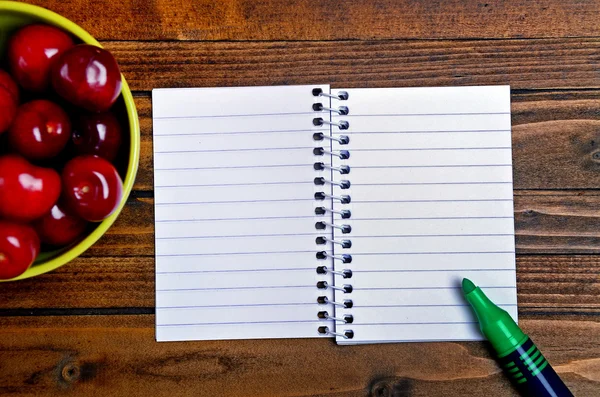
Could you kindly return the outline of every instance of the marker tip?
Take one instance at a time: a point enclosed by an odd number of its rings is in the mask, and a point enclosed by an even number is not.
[[[463,292],[465,295],[468,294],[477,288],[474,283],[470,280],[466,278],[463,278],[462,283],[462,288]]]

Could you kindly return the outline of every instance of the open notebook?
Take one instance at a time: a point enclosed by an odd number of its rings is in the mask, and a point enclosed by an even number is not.
[[[156,336],[158,341],[266,338],[333,337],[341,344],[411,341],[474,340],[482,339],[469,307],[460,294],[460,281],[466,276],[481,286],[489,297],[517,319],[511,151],[510,96],[509,86],[360,89],[332,89],[327,85],[306,86],[169,89],[153,89],[156,247]]]

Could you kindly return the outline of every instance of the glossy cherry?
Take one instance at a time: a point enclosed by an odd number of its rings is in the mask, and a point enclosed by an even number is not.
[[[45,215],[34,222],[33,225],[41,241],[49,245],[60,246],[68,245],[78,239],[84,232],[86,228],[87,222],[79,216],[69,213],[64,210],[64,206],[59,202],[53,206],[51,210]]]
[[[8,73],[0,69],[0,134],[6,131],[14,120],[19,102],[19,90],[17,85]]]
[[[17,84],[10,74],[4,70],[0,69],[0,89],[5,89],[18,104],[19,101],[19,89]]]
[[[51,66],[56,57],[69,48],[74,46],[73,41],[69,35],[60,29],[52,26],[41,24],[32,24],[24,27],[11,36],[8,47],[8,59],[12,75],[13,75],[21,87],[31,91],[38,92],[44,91],[49,87]]]
[[[0,279],[10,279],[18,276],[25,272],[35,260],[40,250],[40,242],[33,228],[27,225],[5,221],[0,221]]]
[[[28,222],[40,217],[47,213],[59,198],[61,187],[60,177],[57,172],[52,169],[34,166],[22,157],[14,154],[0,155],[0,218]]]
[[[19,107],[15,118],[9,130],[8,135],[9,142],[12,148],[25,157],[31,160],[38,160],[51,158],[59,154],[66,145],[69,139],[71,131],[71,124],[68,116],[62,108],[54,103],[47,100],[35,100],[24,104]]]
[[[123,192],[122,181],[114,166],[106,160],[97,156],[86,155],[73,158],[66,164],[62,172],[63,194],[68,209],[88,221],[100,221],[108,217],[118,208]]]
[[[114,103],[121,92],[121,76],[119,68],[115,59],[110,52],[95,46],[84,44],[75,46],[61,54],[53,65],[51,73],[53,87],[58,94],[73,104],[91,111],[100,112],[107,111]]]
[[[97,155],[112,162],[117,156],[121,142],[121,127],[116,117],[109,112],[95,114],[95,113],[81,115],[74,123],[73,127],[71,140],[77,154],[81,155],[88,154]]]

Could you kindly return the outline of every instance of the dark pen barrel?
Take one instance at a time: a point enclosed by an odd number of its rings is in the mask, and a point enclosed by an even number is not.
[[[504,371],[522,395],[527,396],[544,397],[548,396],[555,397],[572,397],[573,395],[562,381],[540,351],[528,337],[524,343],[511,353],[503,357],[499,358],[499,363]]]

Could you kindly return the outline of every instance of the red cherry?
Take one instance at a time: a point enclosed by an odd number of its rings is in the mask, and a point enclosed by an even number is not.
[[[8,92],[2,88],[0,88],[0,134],[4,133],[9,127],[13,121],[15,117],[17,110],[17,106],[18,106]]]
[[[51,169],[34,166],[22,157],[12,154],[0,156],[0,217],[18,221],[28,222],[40,217],[50,210],[59,197],[61,188],[60,178],[57,172]]]
[[[53,86],[57,93],[65,99],[75,105],[91,111],[100,112],[108,110],[116,100],[121,90],[121,74],[116,61],[110,52],[95,46],[84,44],[80,44],[64,52],[52,66],[51,76]]]
[[[6,71],[0,69],[0,89],[6,90],[17,104],[19,103],[19,89],[16,82],[13,79]]]
[[[111,162],[116,158],[121,142],[121,128],[117,118],[111,113],[107,112],[98,114],[88,114],[80,116],[74,125],[72,136],[72,142],[75,148],[75,152],[80,155],[88,154],[97,155],[106,159]]]
[[[31,265],[37,256],[40,250],[40,242],[35,232],[30,226],[6,221],[0,221],[0,279],[10,279],[18,276],[25,272]]]
[[[33,225],[41,241],[44,243],[57,246],[62,246],[70,244],[83,234],[86,228],[87,222],[78,216],[73,214],[67,213],[63,208],[62,203],[56,203],[48,213],[34,222]]]
[[[114,166],[105,159],[95,156],[86,155],[76,157],[69,161],[65,166],[62,173],[63,193],[68,209],[79,215],[86,220],[94,222],[103,220],[113,213],[119,205],[123,191],[122,181]]]
[[[9,130],[8,135],[9,142],[13,149],[27,158],[33,160],[38,160],[51,158],[59,154],[68,142],[71,131],[71,125],[68,116],[65,111],[52,102],[45,100],[35,100],[24,104],[18,108],[16,117]]]
[[[49,87],[51,66],[55,57],[74,45],[73,41],[69,35],[63,31],[53,26],[38,24],[35,24],[26,26],[18,31],[11,37],[8,47],[8,58],[12,74],[20,85],[24,88],[31,91],[40,92],[44,91]]]
[[[0,135],[7,130],[14,119],[19,102],[19,92],[18,87],[9,74],[0,69]]]

